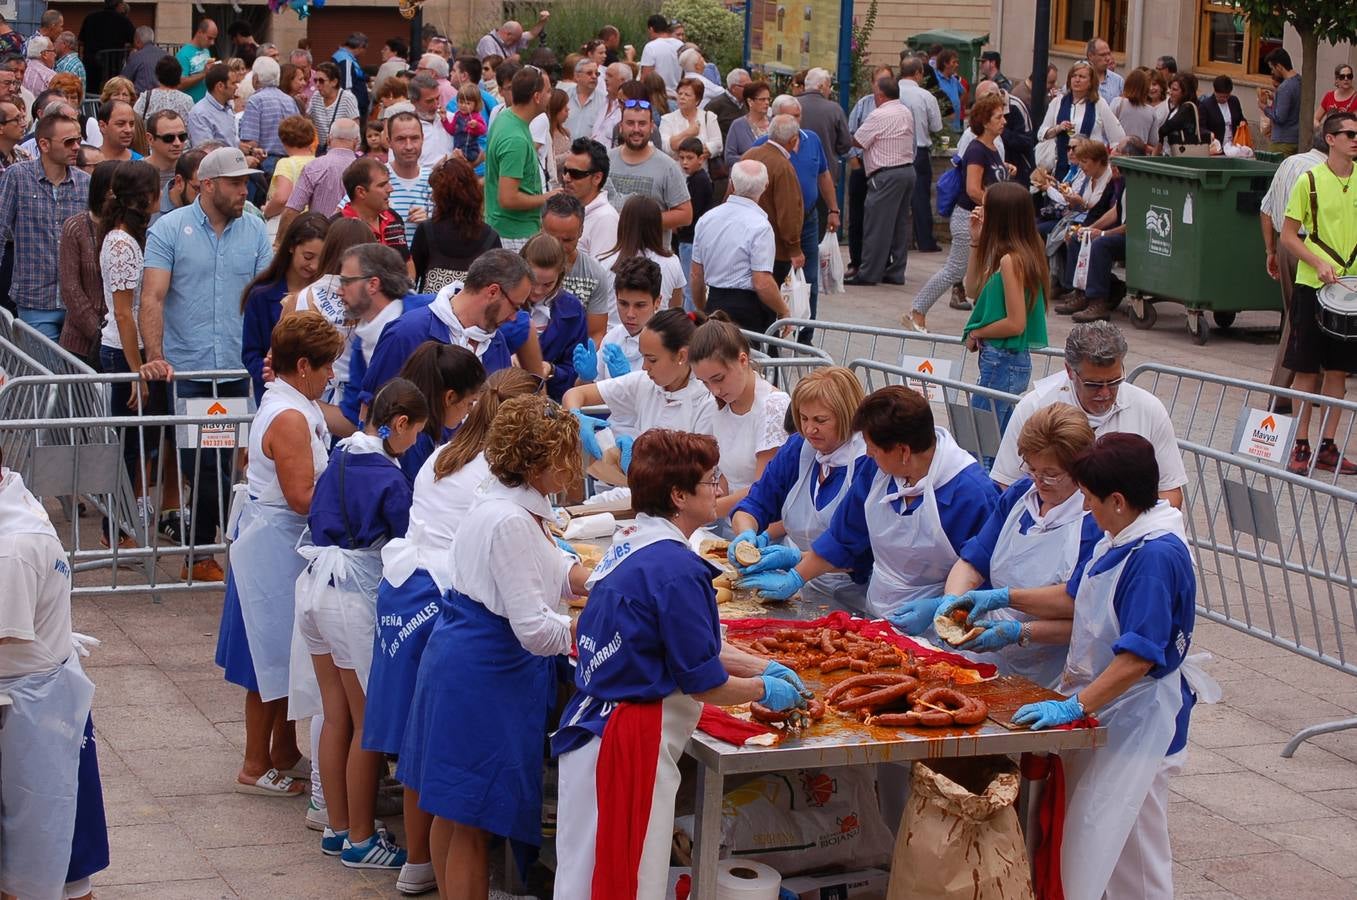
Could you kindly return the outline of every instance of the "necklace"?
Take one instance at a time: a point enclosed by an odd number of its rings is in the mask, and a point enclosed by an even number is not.
[[[1339,182],[1344,194],[1348,193],[1353,176],[1351,172],[1346,180],[1337,178],[1335,173],[1335,177]]]

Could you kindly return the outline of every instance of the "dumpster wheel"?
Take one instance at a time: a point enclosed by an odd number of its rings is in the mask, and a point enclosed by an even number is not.
[[[1206,345],[1209,339],[1209,329],[1206,324],[1203,311],[1188,309],[1186,320],[1187,329],[1191,335],[1195,344],[1200,345]]]
[[[1157,313],[1151,300],[1143,295],[1139,294],[1128,294],[1127,298],[1128,304],[1128,317],[1135,328],[1139,330],[1149,330],[1155,325],[1157,318]]]
[[[1232,311],[1212,311],[1212,318],[1216,328],[1223,330],[1231,328],[1236,320],[1236,313]]]

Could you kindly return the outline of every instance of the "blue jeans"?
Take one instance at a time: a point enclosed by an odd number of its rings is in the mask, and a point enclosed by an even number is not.
[[[813,206],[806,211],[800,241],[805,260],[804,275],[810,289],[810,307],[812,320],[817,318],[818,302],[818,280],[820,271],[819,258],[819,217],[817,208]],[[810,345],[812,329],[802,328],[797,337],[801,343]]]
[[[693,303],[691,289],[691,269],[693,250],[693,243],[678,243],[678,254],[685,277],[685,282],[683,290],[683,307],[685,311],[690,313],[696,311]]]
[[[18,318],[55,342],[58,341],[65,316],[65,309],[33,309],[20,306],[18,310]]]
[[[1031,373],[1031,358],[1028,350],[1014,351],[983,343],[979,353],[980,386],[1017,395],[1024,393],[1029,385]],[[1013,409],[1013,403],[997,402],[994,407],[997,415],[999,428],[1001,434],[1006,428]],[[974,396],[971,405],[978,409],[990,409],[990,398]]]

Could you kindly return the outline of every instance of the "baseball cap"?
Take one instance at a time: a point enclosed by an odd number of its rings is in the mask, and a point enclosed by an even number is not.
[[[231,147],[225,147],[214,150],[203,159],[198,170],[198,179],[203,180],[224,177],[236,177],[259,174],[261,170],[249,167],[241,150]]]

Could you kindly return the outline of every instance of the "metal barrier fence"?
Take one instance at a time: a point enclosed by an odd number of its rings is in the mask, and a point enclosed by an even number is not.
[[[811,330],[813,346],[831,357],[835,365],[848,366],[855,360],[866,360],[914,369],[924,375],[935,375],[960,382],[979,379],[977,354],[967,352],[960,336],[916,332],[911,330],[870,326],[848,323],[787,318],[777,321],[767,330],[771,336],[787,327]],[[1047,347],[1031,351],[1033,382],[1063,368],[1063,349]]]
[[[923,393],[934,408],[936,421],[942,422],[960,446],[980,460],[991,459],[997,455],[1002,436],[998,406],[1017,404],[1019,396],[906,367],[866,359],[855,359],[847,366],[859,377],[868,393],[886,385],[901,384]]]
[[[824,351],[778,335],[761,333],[742,329],[742,333],[750,343],[752,359],[757,365],[761,374],[772,384],[790,394],[799,379],[816,368],[835,364],[831,356]]]
[[[106,403],[113,385],[138,383],[136,374],[28,375],[10,379],[0,388],[0,447],[5,465],[21,474],[30,490],[42,500],[58,502],[66,514],[66,525],[57,525],[75,572],[109,569],[107,579],[76,578],[72,594],[168,593],[221,584],[187,581],[189,573],[160,569],[161,560],[183,560],[183,570],[191,570],[190,563],[222,552],[231,485],[239,478],[242,454],[251,413],[228,410],[228,402],[217,396],[217,385],[246,377],[244,371],[180,372],[171,388],[171,407],[177,414],[149,416],[131,408],[116,416]],[[184,511],[176,539],[158,533],[158,512],[179,505]],[[178,385],[187,381],[210,385],[207,398],[178,398]],[[196,542],[192,525],[196,513],[213,522],[213,539]],[[215,508],[199,511],[199,496],[216,495]],[[54,406],[71,412],[55,417],[43,413]],[[176,446],[184,448],[185,469],[181,472]],[[102,408],[91,409],[84,402],[97,397]],[[87,500],[96,515],[80,515]],[[0,352],[18,352],[0,339]],[[222,486],[206,492],[207,484]]]
[[[1148,362],[1135,367],[1126,377],[1127,382],[1155,394],[1165,406],[1173,422],[1179,440],[1199,444],[1230,453],[1243,453],[1257,458],[1284,463],[1293,444],[1298,415],[1305,406],[1311,408],[1310,439],[1316,449],[1326,424],[1336,425],[1335,444],[1342,450],[1352,449],[1357,417],[1357,403],[1224,376],[1181,369]],[[1317,453],[1307,475],[1317,480],[1337,485],[1340,474],[1336,466],[1331,472],[1317,468]],[[1274,400],[1290,402],[1290,415],[1273,411]]]

